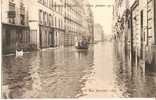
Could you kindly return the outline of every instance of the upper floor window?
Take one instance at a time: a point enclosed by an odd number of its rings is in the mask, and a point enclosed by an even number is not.
[[[55,1],[51,0],[51,4],[52,2],[51,6],[53,9],[54,3],[54,2]]]
[[[25,16],[24,15],[20,15],[21,23],[23,26],[25,23]]]
[[[42,4],[45,4],[45,0],[42,0]]]
[[[43,0],[43,4],[46,6],[48,6],[48,0]]]
[[[47,12],[47,24],[49,27],[50,23],[50,16]]]
[[[58,26],[60,29],[60,19],[58,19]]]
[[[55,27],[57,27],[57,17],[55,17]]]
[[[53,25],[52,24],[52,21],[51,14],[49,14],[49,18],[48,23],[49,21],[49,26]]]
[[[15,3],[9,2],[9,11],[15,11]]]
[[[51,20],[52,26],[54,26],[54,18],[52,14],[52,22]]]
[[[39,10],[39,20],[40,24],[43,24],[43,14],[42,10]]]
[[[54,9],[56,12],[57,8],[57,5],[55,1],[54,5]]]
[[[49,8],[52,8],[52,0],[49,0]]]
[[[10,23],[14,24],[15,22],[16,13],[15,10],[15,3],[11,2],[9,2],[9,9],[8,13],[9,23]]]
[[[47,13],[43,12],[43,23],[46,24],[46,14]]]
[[[23,3],[21,1],[20,8],[20,14],[21,24],[24,25],[25,23],[25,8]]]
[[[47,16],[48,18],[46,11],[45,14],[45,24],[46,26],[48,22],[47,19],[48,19]]]
[[[25,8],[23,3],[21,1],[20,8],[20,12],[21,14],[25,14]]]

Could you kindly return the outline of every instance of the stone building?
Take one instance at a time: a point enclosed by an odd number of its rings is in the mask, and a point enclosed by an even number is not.
[[[155,53],[156,49],[156,18],[155,20],[156,12],[156,1],[154,0],[144,0],[146,1],[145,3],[142,1],[138,2],[141,3],[138,5],[142,5],[140,7],[140,13],[143,15],[140,15],[142,19],[141,18],[142,23],[143,21],[142,26],[140,30],[141,34],[141,47],[144,48],[144,51],[140,51],[144,53],[141,54],[144,55],[145,60],[147,65],[150,64],[154,64],[151,66],[155,67],[156,61],[156,51]]]
[[[156,50],[152,48],[155,47],[155,39],[156,41],[155,32],[155,18],[154,20],[155,12],[154,6],[155,8],[155,1],[153,0],[135,0],[134,4],[133,4],[131,9],[132,11],[132,31],[133,41],[135,41],[131,43],[133,43],[133,49],[135,49],[135,52],[137,56],[136,60],[138,64],[142,60],[146,62],[144,63],[152,63],[152,60],[155,58],[152,56],[156,55],[152,53],[153,49],[154,51]]]
[[[30,34],[31,34],[30,41],[31,45],[37,46],[36,47],[36,48],[41,49],[41,48],[56,47],[60,47],[64,45],[63,42],[64,44],[64,1],[62,0],[30,0],[28,1],[29,9],[29,16]]]
[[[75,41],[80,39],[83,37],[88,38],[89,42],[93,40],[93,15],[91,9],[87,7],[84,7],[86,2],[88,4],[87,0],[82,1],[76,0],[2,0],[2,12],[2,30],[3,48],[3,52],[5,53],[15,52],[16,49],[21,48],[25,50],[33,48],[34,49],[39,49],[53,47],[57,47],[70,46],[75,44]],[[86,8],[88,9],[83,9]]]
[[[15,52],[17,48],[21,48],[25,50],[23,51],[27,50],[28,46],[29,46],[30,38],[28,22],[28,7],[26,3],[26,0],[2,0],[1,3],[2,3],[1,6],[3,8],[1,12],[2,26],[2,46],[3,54],[13,53]]]
[[[93,15],[91,9],[87,7],[88,2],[85,0],[65,0],[65,27],[64,44],[66,46],[70,46],[75,44],[75,41],[77,41],[83,38],[87,38],[88,40],[92,42],[93,40],[93,24],[94,20],[93,19]]]
[[[104,35],[103,37],[104,33],[102,25],[101,25],[97,23],[94,25],[94,34],[95,32],[94,36],[94,40],[95,42],[99,42],[103,41],[104,37]]]
[[[84,24],[83,25],[85,33],[86,39],[87,39],[89,43],[94,43],[94,19],[92,10],[90,6],[89,7],[90,3],[86,0],[83,0],[83,6],[84,12],[83,16],[84,14],[83,20]]]
[[[92,10],[89,8],[89,15],[88,19],[89,29],[90,39],[90,43],[94,43],[94,18]]]
[[[79,1],[77,0],[65,0],[65,18],[64,16],[65,20],[65,31],[64,44],[65,46],[69,46],[74,45],[74,43],[76,36],[82,32],[81,28],[82,26],[82,16],[81,12],[82,14],[81,10],[82,12],[80,5],[81,5]]]
[[[155,1],[153,0],[122,0],[122,2],[121,3],[117,3],[115,0],[114,7],[114,26],[113,24],[115,31],[114,29],[115,37],[118,39],[120,36],[123,41],[120,42],[126,46],[123,48],[127,48],[130,49],[130,53],[132,61],[134,61],[136,65],[140,65],[140,63],[149,64],[155,62],[155,55],[154,51],[155,51],[156,38],[155,29],[156,29],[155,24]],[[120,10],[115,8],[120,7],[118,8],[123,7],[122,4],[123,3],[127,7],[126,9],[122,9],[124,13],[122,14],[118,14],[122,11]],[[121,28],[123,24],[123,29],[119,28],[120,26]],[[128,19],[130,21],[125,21]],[[118,4],[120,5],[117,5]],[[129,45],[126,45],[127,44]]]

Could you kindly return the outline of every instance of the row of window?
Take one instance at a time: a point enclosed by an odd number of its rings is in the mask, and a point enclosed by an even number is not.
[[[71,21],[66,21],[66,30],[68,30],[74,32],[78,32],[81,28],[81,26]]]
[[[56,27],[62,29],[63,27],[63,19],[59,18],[55,16],[53,16],[53,15],[41,10],[39,10],[39,21],[41,25],[49,26],[54,27]]]
[[[73,8],[68,8],[65,14],[65,16],[72,20],[74,20],[74,21],[79,23],[81,18],[82,18],[78,13],[73,11],[74,10],[70,10]]]
[[[8,15],[9,23],[15,24],[16,12],[15,7],[16,7],[15,3],[11,2],[9,2],[9,8]],[[25,25],[25,8],[23,3],[21,1],[20,8],[20,16],[19,20],[20,18],[20,23],[21,25]]]
[[[70,12],[73,12],[77,14],[81,14],[81,10],[83,10],[81,8],[83,7],[81,6],[76,5],[78,4],[73,5],[75,4],[65,3],[66,8],[70,10]]]
[[[63,8],[66,6],[65,10],[66,8],[65,16],[72,20],[73,20],[78,23],[80,23],[81,15],[80,9],[81,10],[82,10],[81,7],[73,6],[75,5],[70,5],[71,3],[70,4],[68,0],[68,3],[65,3],[65,6],[61,5],[59,5],[59,3],[54,0],[39,0],[39,4],[40,3],[49,8],[57,11],[57,12],[61,13],[62,16],[63,12]],[[40,16],[42,16],[42,10],[40,13]],[[43,14],[43,16],[46,15],[44,16],[48,16],[45,14],[47,13]],[[55,25],[55,21],[51,21],[54,22],[54,26]],[[42,22],[42,17],[41,19],[41,24]],[[56,19],[54,18],[53,18],[51,19]],[[45,22],[46,24],[46,21]]]
[[[62,16],[63,12],[63,8],[64,8],[63,4],[61,4],[57,2],[54,0],[39,0],[39,4],[40,3],[49,8],[52,9],[57,12],[61,14]]]

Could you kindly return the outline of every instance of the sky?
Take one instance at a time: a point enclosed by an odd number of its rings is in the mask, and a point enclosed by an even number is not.
[[[104,33],[105,35],[109,35],[112,34],[112,21],[113,13],[112,15],[113,9],[113,7],[109,7],[105,5],[111,5],[113,4],[113,0],[89,0],[90,4],[95,6],[92,6],[92,8],[94,15],[94,22],[97,23],[101,24],[103,27]]]

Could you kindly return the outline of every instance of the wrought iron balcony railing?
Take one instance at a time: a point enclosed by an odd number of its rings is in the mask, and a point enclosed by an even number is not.
[[[16,16],[16,11],[8,11],[8,17],[11,18],[15,18]]]

